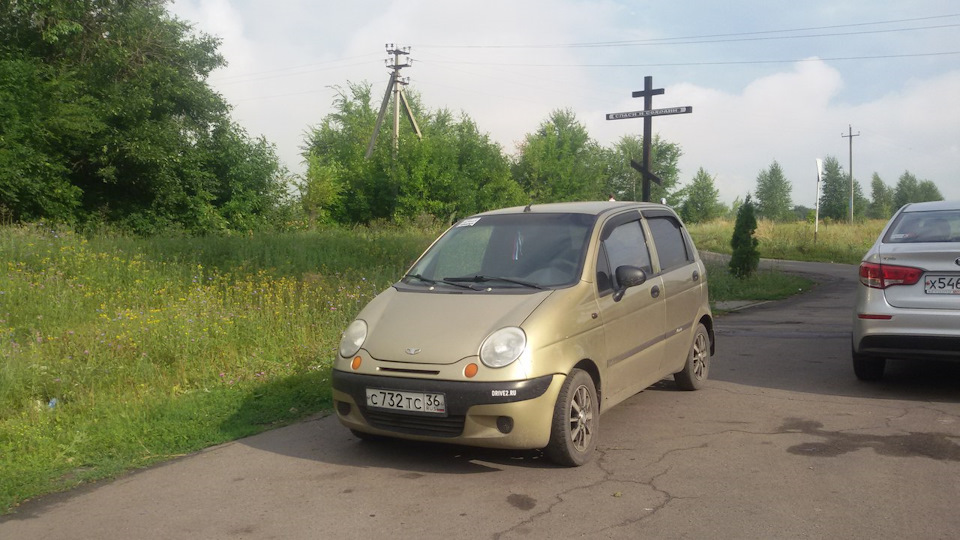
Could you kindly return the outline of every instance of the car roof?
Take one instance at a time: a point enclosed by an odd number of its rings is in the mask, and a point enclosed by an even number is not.
[[[555,213],[599,215],[606,212],[630,208],[645,209],[668,209],[669,207],[660,204],[628,201],[589,201],[585,202],[569,202],[538,204],[531,204],[527,206],[520,206],[501,209],[486,212],[476,215],[483,216],[508,214],[529,213],[540,214]]]
[[[960,201],[930,201],[932,202],[909,203],[903,207],[902,212],[920,212],[946,210],[960,210]]]

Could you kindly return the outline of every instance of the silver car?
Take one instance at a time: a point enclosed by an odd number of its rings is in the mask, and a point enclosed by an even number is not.
[[[883,376],[886,359],[939,359],[960,360],[960,202],[940,201],[908,204],[897,211],[863,259],[859,269],[859,284],[853,319],[852,350],[853,367],[857,377],[862,380],[877,380]]]

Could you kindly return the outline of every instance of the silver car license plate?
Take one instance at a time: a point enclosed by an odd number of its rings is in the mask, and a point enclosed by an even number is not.
[[[367,406],[382,409],[398,411],[418,412],[431,414],[446,415],[445,396],[441,393],[427,393],[367,388],[366,393]]]
[[[927,275],[924,281],[924,292],[927,294],[953,294],[960,295],[960,277],[956,276],[938,275]]]

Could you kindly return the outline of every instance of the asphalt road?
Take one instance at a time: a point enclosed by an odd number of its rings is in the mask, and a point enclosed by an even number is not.
[[[855,380],[848,355],[854,266],[776,262],[788,270],[817,273],[823,284],[796,298],[755,306],[718,317],[718,353],[713,359],[710,384],[699,392],[681,392],[668,380],[638,394],[603,416],[598,458],[584,467],[569,469],[553,467],[534,452],[509,452],[410,443],[374,444],[357,441],[331,417],[317,418],[212,449],[113,481],[29,502],[0,521],[0,539],[276,538],[956,538],[960,526],[960,365],[891,363],[885,381],[870,385]]]

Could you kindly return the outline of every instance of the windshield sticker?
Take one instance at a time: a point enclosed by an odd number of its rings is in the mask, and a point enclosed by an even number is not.
[[[481,218],[477,217],[478,218],[473,218],[464,220],[457,224],[457,227],[467,227],[475,225]]]

